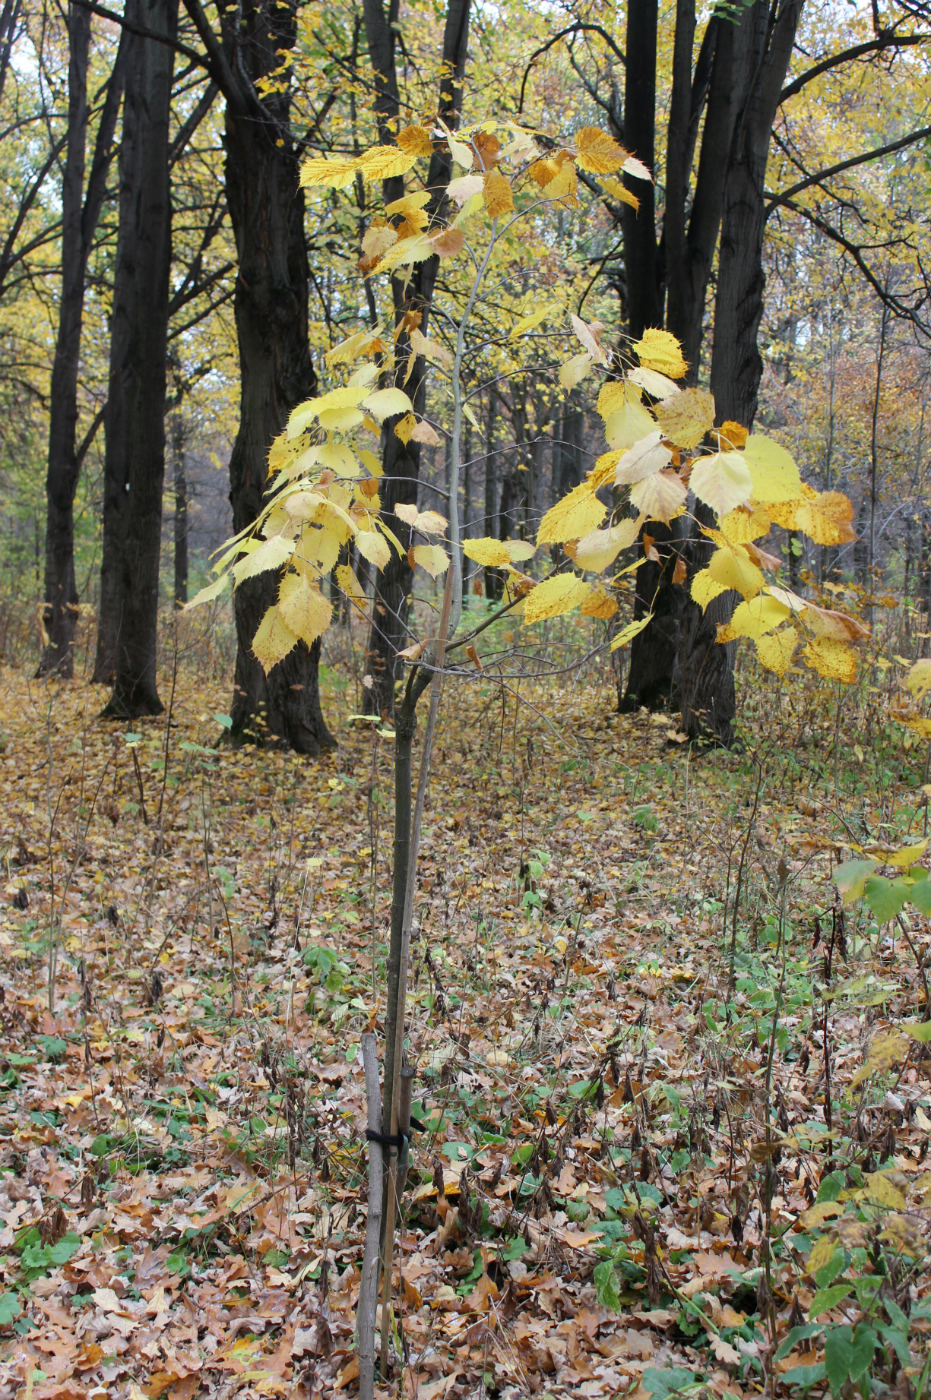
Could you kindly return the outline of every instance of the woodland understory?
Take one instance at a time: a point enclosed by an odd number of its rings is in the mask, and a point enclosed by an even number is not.
[[[422,846],[408,1014],[418,1120],[399,1236],[385,1396],[452,1397],[876,1394],[926,1396],[931,1329],[928,997],[929,921],[910,910],[882,925],[859,904],[842,906],[831,874],[852,851],[919,841],[927,829],[928,743],[894,722],[896,671],[866,654],[857,687],[794,677],[791,686],[741,660],[740,746],[733,753],[690,748],[669,715],[616,715],[614,681],[604,663],[502,687],[477,670],[445,692]],[[227,662],[204,618],[182,619],[160,683],[170,707],[130,732],[100,719],[104,688],[31,679],[27,664],[4,664],[0,676],[0,769],[5,819],[0,988],[0,1393],[44,1400],[113,1397],[321,1396],[356,1392],[354,1330],[365,1211],[365,1106],[359,1034],[379,1029],[390,884],[391,737],[350,718],[358,703],[346,652],[364,641],[336,628],[325,642],[322,692],[338,750],[315,762],[276,750],[219,746],[229,701]],[[548,660],[579,653],[572,623],[551,635]]]

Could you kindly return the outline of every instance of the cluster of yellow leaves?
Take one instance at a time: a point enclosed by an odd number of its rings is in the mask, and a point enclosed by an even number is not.
[[[267,609],[253,640],[253,651],[267,673],[300,642],[310,645],[331,625],[332,607],[323,585],[334,569],[339,589],[362,611],[366,605],[364,590],[346,557],[349,545],[379,570],[389,563],[391,548],[403,553],[403,545],[382,517],[379,493],[380,459],[371,448],[355,446],[351,436],[362,427],[378,438],[384,419],[400,415],[401,437],[416,420],[408,394],[398,388],[376,389],[377,366],[371,360],[353,371],[347,383],[303,403],[292,412],[286,429],[271,446],[268,472],[275,477],[277,488],[256,523],[231,540],[214,567],[218,577],[193,599],[191,607],[215,597],[231,582],[235,586],[266,571],[281,572],[277,601]],[[376,333],[364,332],[348,338],[329,353],[330,365],[347,363],[385,347]],[[395,511],[415,535],[442,535],[448,522],[440,514],[400,503]],[[414,543],[407,552],[411,567],[422,566],[433,578],[444,572],[450,560],[446,550],[434,543]]]
[[[399,132],[394,145],[378,145],[354,157],[323,156],[310,158],[302,165],[301,182],[305,188],[346,189],[358,179],[367,182],[405,175],[442,145],[447,147],[455,167],[462,172],[449,181],[445,191],[453,210],[452,218],[445,215],[445,203],[424,190],[407,194],[386,207],[385,215],[374,218],[363,236],[360,264],[363,273],[394,272],[434,256],[453,257],[465,247],[465,231],[473,218],[481,214],[494,221],[511,217],[516,211],[515,192],[525,188],[535,200],[555,201],[570,207],[577,207],[578,170],[598,177],[607,193],[637,207],[637,199],[613,173],[625,173],[633,179],[651,179],[650,171],[603,131],[587,126],[576,132],[574,143],[558,149],[545,149],[533,133],[513,123],[484,122],[454,133],[440,120],[435,128],[413,124]]]

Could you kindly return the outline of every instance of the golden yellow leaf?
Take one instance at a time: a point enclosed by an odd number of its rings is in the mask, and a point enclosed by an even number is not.
[[[340,364],[348,364],[359,358],[384,351],[387,347],[378,330],[364,330],[351,335],[332,347],[324,356],[326,364],[330,367]]]
[[[733,544],[748,544],[769,533],[771,522],[768,513],[746,507],[739,507],[727,513],[719,520],[719,531],[722,538]]]
[[[577,162],[581,169],[594,174],[603,174],[619,169],[629,154],[607,133],[591,126],[582,127],[576,134]]]
[[[695,387],[686,387],[665,398],[653,407],[653,413],[665,436],[679,447],[687,449],[698,445],[713,426],[715,408],[713,396],[705,390]]]
[[[922,699],[931,689],[931,660],[924,658],[915,662],[911,667],[905,681],[905,686],[916,699]]]
[[[854,540],[858,537],[852,527],[853,505],[846,496],[839,492],[829,491],[818,494],[815,500],[805,500],[796,508],[795,515],[796,526],[807,534],[817,545],[836,545]]]
[[[353,568],[347,564],[343,564],[336,567],[336,577],[337,585],[354,606],[362,612],[367,602],[366,594]]]
[[[630,499],[633,506],[647,518],[668,523],[684,509],[687,498],[687,489],[677,474],[670,470],[662,470],[638,482],[631,488]]]
[[[303,187],[323,187],[337,189],[345,189],[351,185],[357,172],[356,158],[328,157],[314,157],[304,161],[301,168],[299,184]]]
[[[264,572],[278,569],[290,559],[294,551],[294,540],[279,535],[275,535],[253,547],[243,554],[232,567],[232,573],[236,586],[248,579]]]
[[[825,678],[853,684],[857,675],[857,653],[845,643],[829,637],[817,637],[806,645],[802,654],[807,664]]]
[[[577,193],[577,172],[575,164],[571,159],[563,159],[559,164],[557,173],[554,177],[544,188],[544,195],[549,199],[562,201],[572,207],[578,206]]]
[[[390,550],[387,542],[381,532],[374,531],[360,531],[355,538],[355,544],[361,556],[381,570],[386,567],[390,558]]]
[[[627,645],[635,637],[646,628],[652,619],[652,612],[644,617],[634,621],[615,635],[611,642],[609,650],[613,652]]]
[[[675,380],[684,377],[688,367],[682,355],[680,344],[674,335],[667,331],[655,328],[648,328],[641,339],[633,344],[631,348],[637,355],[642,365],[660,372]]]
[[[777,598],[764,592],[740,603],[735,609],[730,621],[718,628],[718,642],[725,642],[743,637],[755,640],[774,630],[792,615],[791,610]]]
[[[520,318],[516,321],[509,334],[510,339],[514,339],[538,326],[548,317],[560,308],[554,303],[548,303]]]
[[[580,607],[580,614],[600,620],[606,620],[614,616],[618,609],[617,598],[601,584],[595,584],[589,596]]]
[[[436,251],[431,236],[425,233],[419,233],[410,237],[399,239],[379,260],[376,270],[380,272],[388,272],[403,266],[409,266],[433,256]]]
[[[748,430],[742,425],[731,420],[726,420],[716,431],[715,435],[719,443],[719,450],[723,451],[740,449],[744,447],[748,438]]]
[[[431,577],[436,578],[447,570],[449,566],[449,556],[444,548],[438,545],[417,545],[410,551],[414,564],[423,568]]]
[[[628,400],[625,382],[621,380],[607,380],[600,388],[597,400],[597,411],[603,420],[607,421],[611,414],[621,409]]]
[[[640,201],[618,178],[608,177],[600,181],[603,190],[611,197],[639,211]]]
[[[537,544],[562,543],[568,540],[579,539],[601,524],[607,509],[596,497],[591,481],[587,480],[579,484],[548,511],[541,521],[537,537]]]
[[[416,151],[405,150],[395,146],[375,146],[360,155],[355,162],[358,170],[364,180],[383,180],[406,173],[414,164],[420,153]]]
[[[690,487],[698,498],[712,507],[719,516],[724,515],[749,501],[752,488],[751,475],[741,453],[735,452],[713,453],[699,459],[693,466],[689,482]]]
[[[491,219],[496,219],[513,212],[515,207],[510,182],[496,169],[490,169],[485,173],[483,185],[483,200],[486,211]]]
[[[764,667],[780,676],[784,676],[790,667],[799,638],[793,627],[787,627],[761,637],[755,642],[759,660]]]
[[[656,422],[646,408],[641,403],[627,401],[608,415],[605,426],[605,433],[608,446],[614,449],[628,449],[656,430]]]
[[[266,611],[253,639],[252,646],[253,652],[266,674],[277,664],[288,655],[297,643],[298,638],[286,625],[280,615],[277,605],[273,605]]]
[[[284,576],[279,590],[278,607],[279,617],[287,629],[309,646],[330,626],[332,614],[331,602],[303,574],[291,571]]]
[[[763,503],[795,500],[799,496],[802,484],[798,468],[790,453],[777,442],[762,434],[752,434],[747,439],[743,455],[751,475],[753,486],[753,501]]]
[[[404,444],[408,443],[416,426],[417,421],[415,416],[412,412],[404,415],[394,426],[394,433]]]
[[[385,206],[385,213],[390,216],[401,216],[405,218],[424,209],[429,203],[431,196],[429,191],[421,191],[407,193]]]
[[[620,451],[610,451],[599,456],[588,474],[588,478],[592,488],[596,490],[609,484],[613,484],[616,468],[622,454]]]
[[[749,599],[760,591],[764,584],[764,574],[752,561],[743,546],[724,545],[713,553],[707,566],[711,577],[725,589],[733,589],[740,593],[745,599]]]
[[[398,231],[385,221],[375,221],[369,227],[363,236],[361,248],[363,263],[363,271],[369,271],[390,247],[398,242]]]
[[[483,537],[475,539],[467,539],[463,545],[463,551],[466,557],[477,563],[481,567],[487,567],[496,568],[505,567],[511,562],[507,547],[507,542],[491,537]]]
[[[529,624],[539,622],[571,611],[582,604],[593,590],[591,585],[573,573],[564,573],[540,582],[527,594],[524,605],[524,623]]]
[[[448,366],[453,363],[453,356],[450,350],[439,342],[429,339],[418,329],[414,328],[410,334],[410,343],[413,350],[433,363]]]
[[[411,125],[400,130],[395,139],[399,148],[406,153],[419,157],[423,156],[428,157],[433,154],[433,145],[428,130],[418,125]]]
[[[809,603],[805,608],[802,618],[804,624],[815,636],[830,638],[846,643],[861,640],[869,635],[869,628],[854,617],[837,611],[822,608]]]
[[[409,397],[404,391],[396,387],[375,390],[369,394],[362,400],[362,405],[378,423],[384,422],[388,417],[412,413],[413,406]]]

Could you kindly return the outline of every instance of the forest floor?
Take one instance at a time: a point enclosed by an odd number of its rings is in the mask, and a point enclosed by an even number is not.
[[[873,1394],[926,1395],[931,1351],[931,1077],[926,1043],[929,924],[912,913],[881,928],[856,906],[841,911],[831,872],[856,844],[921,836],[927,824],[925,750],[886,722],[882,688],[846,695],[755,680],[740,753],[691,752],[667,716],[616,716],[607,675],[498,689],[480,674],[446,692],[426,818],[408,1006],[419,1118],[398,1245],[387,1394],[420,1397],[823,1395],[872,1378]],[[28,680],[26,669],[0,670],[3,889],[0,893],[0,1394],[50,1400],[355,1394],[354,1319],[364,1227],[366,1141],[359,1034],[381,1026],[391,847],[391,740],[347,721],[355,690],[328,668],[325,701],[340,747],[318,763],[271,750],[214,748],[229,692],[188,661],[179,668],[170,714],[127,729],[100,721],[102,690]]]

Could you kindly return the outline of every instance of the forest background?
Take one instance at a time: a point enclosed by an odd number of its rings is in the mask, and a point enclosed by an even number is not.
[[[389,275],[379,260],[457,198],[452,185],[493,141],[530,132],[546,211],[500,240],[469,366],[458,513],[465,533],[502,541],[503,553],[464,561],[467,624],[482,631],[440,725],[416,921],[409,1026],[428,1130],[402,1231],[391,1384],[409,1394],[804,1392],[927,1392],[927,885],[929,512],[928,501],[929,16],[921,5],[584,6],[517,8],[264,5],[5,3],[0,14],[0,251],[3,753],[12,819],[6,845],[4,1277],[0,1306],[5,1376],[25,1395],[322,1393],[355,1385],[364,1113],[355,1046],[382,1014],[395,689],[405,646],[442,609],[442,569],[422,567],[415,525],[441,504],[451,451],[440,383],[452,355],[448,316],[470,284],[445,247]],[[687,600],[703,549],[668,514],[619,555],[609,602],[576,619],[555,611],[532,641],[507,606],[526,543],[613,441],[600,392],[652,326],[675,334],[686,358],[667,372],[715,395],[716,423],[737,422],[788,448],[826,508],[819,527],[775,529],[767,546],[796,598],[858,622],[809,644],[805,672],[765,648],[752,661],[716,639],[727,592],[700,613]],[[269,449],[296,405],[329,387],[344,340],[363,328],[414,410],[372,428],[384,511],[404,545],[387,559],[346,556],[332,583],[333,627],[265,673],[252,641],[278,586],[258,573],[201,613],[176,609],[209,577],[209,554],[261,511]],[[415,177],[366,172],[365,152],[425,129],[428,197],[417,206]],[[593,153],[596,128],[629,153],[612,167]],[[215,749],[216,732],[284,746]],[[344,166],[346,179],[318,178],[324,159]],[[375,595],[365,621],[350,600]]]

